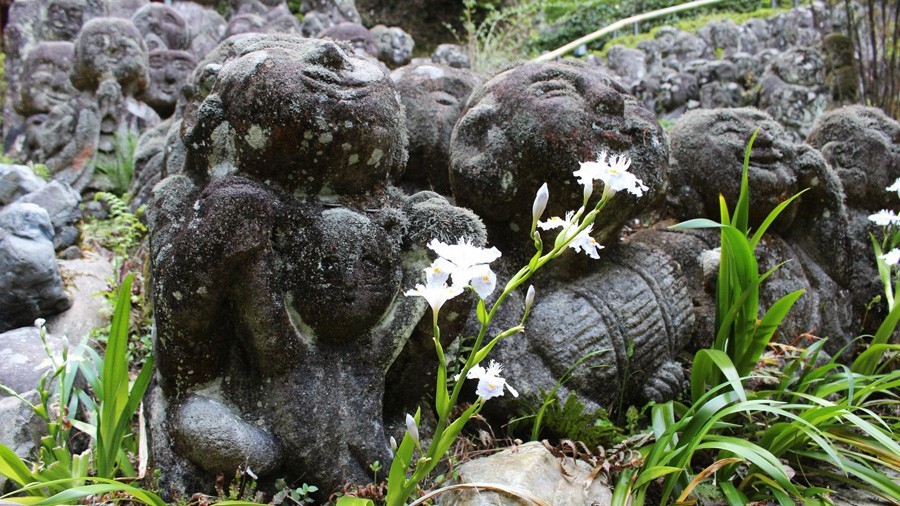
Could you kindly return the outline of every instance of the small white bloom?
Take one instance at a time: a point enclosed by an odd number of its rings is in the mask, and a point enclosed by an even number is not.
[[[392,452],[396,453],[396,452],[398,448],[397,442],[394,436],[390,436],[389,440],[389,444],[392,451]]]
[[[34,322],[34,326],[38,328],[39,329],[45,326],[46,320],[43,318],[37,318]]]
[[[530,285],[527,291],[525,299],[525,310],[526,314],[530,310],[534,303],[535,295],[535,289],[533,285]]]
[[[536,195],[533,205],[533,221],[537,220],[541,217],[545,210],[549,199],[549,193],[547,183],[544,183],[539,189]]]
[[[503,395],[504,389],[508,389],[514,397],[518,397],[518,392],[506,382],[506,380],[500,376],[503,367],[492,359],[487,370],[479,365],[472,367],[467,375],[467,379],[478,379],[479,383],[476,389],[476,394],[486,400]]]
[[[420,296],[426,299],[434,313],[438,313],[440,309],[446,301],[462,293],[463,288],[455,286],[449,286],[443,284],[432,284],[424,285],[420,284],[416,285],[415,289],[406,291],[403,295],[410,296]]]
[[[900,223],[900,217],[898,217],[894,211],[890,210],[882,210],[877,213],[873,214],[868,217],[869,220],[880,226],[887,226]]]
[[[898,193],[898,196],[900,196],[900,178],[897,178],[894,183],[886,188],[887,191],[893,191]]]
[[[581,232],[569,243],[569,247],[578,252],[582,252],[594,259],[600,259],[598,250],[605,248],[597,242],[590,234],[592,230],[592,225],[590,225]]]
[[[900,248],[895,248],[885,254],[879,256],[884,261],[886,265],[890,266],[894,266],[900,264]]]
[[[574,216],[574,211],[568,211],[565,219],[556,216],[552,217],[545,221],[538,222],[538,228],[545,230],[549,230],[564,227],[569,224],[572,220]]]
[[[496,275],[487,265],[478,265],[466,271],[466,277],[471,277],[466,283],[471,286],[481,299],[486,299],[495,289],[497,280]]]
[[[639,197],[648,189],[638,177],[628,171],[632,162],[626,155],[611,156],[607,161],[607,154],[604,150],[598,156],[597,160],[592,162],[582,162],[579,169],[573,173],[580,183],[585,186],[592,186],[595,180],[601,180],[605,186],[604,191],[615,192],[625,190]]]
[[[419,440],[419,434],[417,424],[413,416],[407,413],[406,416],[406,424],[408,433],[414,442],[417,447],[420,445]]]
[[[439,257],[428,267],[424,269],[426,276],[426,285],[441,285],[445,284],[455,266],[447,260]]]
[[[434,252],[454,265],[456,269],[464,270],[479,264],[487,264],[495,260],[501,256],[501,252],[495,247],[487,248],[483,248],[472,245],[470,241],[464,239],[460,239],[457,245],[450,245],[434,239],[428,245]]]

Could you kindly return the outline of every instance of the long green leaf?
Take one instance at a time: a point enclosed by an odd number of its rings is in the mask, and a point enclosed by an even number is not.
[[[783,466],[772,453],[758,445],[742,439],[728,436],[709,436],[706,442],[700,444],[696,449],[717,449],[730,452],[751,462],[768,476],[775,480],[777,484],[795,496],[801,496],[800,492],[790,480]]]
[[[758,127],[751,136],[746,147],[744,157],[741,176],[740,194],[737,202],[735,206],[734,217],[731,224],[745,236],[748,234],[749,210],[749,179],[748,181],[749,166],[753,144],[759,132],[760,128]]]
[[[749,374],[756,365],[775,332],[795,302],[806,290],[800,289],[784,296],[773,304],[761,319],[746,347],[742,350],[738,350],[738,359],[736,365],[739,375],[744,376]]]
[[[781,203],[772,210],[759,227],[752,235],[750,239],[751,248],[755,249],[765,233],[774,221],[786,207],[808,190],[809,189],[804,189]]]
[[[633,488],[639,488],[658,478],[675,473],[680,473],[684,471],[682,468],[669,466],[655,466],[642,470],[634,484]]]
[[[395,454],[388,476],[388,489],[386,499],[386,503],[390,505],[400,503],[402,493],[403,489],[406,485],[408,471],[416,444],[408,432],[404,436]],[[413,417],[417,425],[420,421],[421,409],[418,409]]]
[[[12,450],[4,444],[0,444],[0,474],[10,479],[23,486],[36,480],[29,468],[21,458]]]
[[[715,387],[713,381],[718,378],[718,374],[713,374],[714,370],[722,373],[742,402],[747,400],[740,377],[734,365],[728,355],[722,351],[718,350],[705,349],[698,351],[695,355],[690,381],[692,400],[697,403],[706,391],[707,385]]]

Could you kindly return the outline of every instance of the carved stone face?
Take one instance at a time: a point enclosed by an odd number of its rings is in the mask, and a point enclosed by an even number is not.
[[[739,194],[740,178],[746,146],[755,129],[761,127],[751,153],[748,176],[751,193],[750,218],[751,224],[758,224],[779,204],[799,191],[795,165],[799,146],[791,141],[784,129],[767,114],[754,108],[703,110],[692,111],[681,118],[671,132],[671,145],[673,164],[670,170],[671,180],[670,193],[678,219],[689,219],[698,217],[719,218],[718,193],[723,194],[732,209]],[[778,221],[783,225],[790,221],[789,210]]]
[[[196,59],[191,52],[172,50],[156,50],[149,53],[149,66],[150,84],[142,99],[163,117],[168,117],[173,113],[182,88],[188,80],[196,66]]]
[[[285,36],[256,37],[260,40],[278,40],[277,45],[262,46],[224,64],[211,93],[200,107],[200,115],[190,136],[198,146],[206,146],[207,170],[214,175],[232,171],[280,186],[291,192],[333,194],[368,192],[380,182],[387,182],[399,176],[405,166],[407,141],[402,109],[391,82],[377,63],[355,55],[349,46],[324,40]],[[216,143],[207,143],[194,135],[216,136]]]
[[[189,30],[185,21],[178,12],[168,6],[156,3],[152,3],[141,8],[132,16],[132,21],[141,33],[147,45],[149,51],[166,49],[177,50],[187,49],[190,42]]]
[[[874,211],[896,204],[896,196],[884,190],[900,176],[900,124],[888,117],[880,109],[860,106],[848,106],[825,114],[818,119],[806,142],[819,150],[834,169],[842,183],[849,206]]]
[[[47,8],[47,14],[46,27],[49,32],[49,39],[54,40],[71,41],[75,39],[84,22],[85,12],[88,6],[83,0],[51,0]]]
[[[345,208],[325,209],[315,227],[299,227],[295,225],[276,232],[276,244],[293,306],[305,324],[310,326],[318,337],[327,339],[352,338],[360,335],[374,326],[382,317],[399,291],[402,277],[399,267],[399,253],[384,229],[372,223],[366,216]]]
[[[247,33],[264,33],[266,30],[266,20],[260,15],[249,13],[243,13],[232,17],[227,26],[226,37]]]
[[[405,66],[392,72],[391,77],[395,82],[405,109],[410,143],[408,168],[403,178],[444,194],[450,194],[449,176],[450,141],[453,128],[474,88],[480,83],[480,78],[470,71],[436,65]]]
[[[54,107],[66,102],[74,96],[76,92],[70,81],[68,72],[72,65],[74,49],[74,45],[69,42],[45,42],[37,45],[30,51],[26,60],[21,74],[20,97],[18,109],[25,116],[41,113],[47,113]]]
[[[629,156],[633,161],[631,169],[649,188],[642,198],[616,195],[617,205],[610,205],[595,228],[604,233],[615,233],[625,221],[660,198],[664,189],[668,156],[664,133],[652,114],[610,78],[598,70],[573,62],[526,64],[497,75],[474,92],[454,130],[451,145],[451,185],[459,206],[469,207],[486,220],[494,222],[512,221],[521,230],[531,223],[531,203],[539,187],[547,181],[552,196],[546,216],[559,216],[581,205],[583,190],[572,173],[579,168],[579,163],[594,160],[601,151]]]
[[[321,32],[318,36],[320,38],[330,38],[336,40],[348,41],[356,53],[361,56],[367,56],[378,57],[378,50],[375,39],[369,30],[359,23],[342,22]]]
[[[147,84],[148,76],[148,53],[139,31],[130,21],[117,18],[95,18],[86,23],[75,42],[75,64],[71,80],[79,90],[95,90],[101,81],[110,79],[119,83],[125,93],[137,94],[143,91]]]

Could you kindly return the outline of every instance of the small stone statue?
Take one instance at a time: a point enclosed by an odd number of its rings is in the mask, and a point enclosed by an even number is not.
[[[188,78],[193,72],[197,64],[197,60],[191,52],[186,51],[161,49],[149,52],[149,85],[145,93],[141,96],[142,100],[155,110],[160,117],[165,118],[170,117],[175,112],[176,104],[181,94],[182,87],[187,83]]]
[[[341,22],[320,32],[317,37],[320,38],[329,38],[335,40],[348,41],[358,55],[378,58],[379,52],[376,41],[371,32],[362,25],[358,23],[346,22]]]
[[[175,489],[210,489],[217,472],[233,473],[238,466],[248,466],[263,479],[301,475],[325,488],[349,481],[364,482],[369,463],[391,461],[381,414],[386,373],[427,308],[424,300],[402,296],[402,289],[412,287],[429,261],[423,246],[432,238],[454,241],[461,237],[483,244],[485,231],[475,215],[430,192],[406,197],[391,186],[405,168],[407,140],[402,108],[390,79],[374,61],[356,56],[349,44],[283,35],[251,35],[230,39],[217,52],[228,56],[197,81],[194,97],[204,97],[197,108],[185,108],[184,132],[187,155],[185,170],[157,184],[149,214],[153,263],[156,334],[154,345],[160,388],[152,393],[151,447],[155,462],[169,471],[164,477]]]
[[[503,251],[498,277],[509,278],[534,252],[528,231],[532,220],[532,204],[539,186],[547,182],[550,197],[544,219],[574,211],[582,204],[584,189],[573,174],[582,162],[596,160],[602,151],[631,158],[630,171],[642,179],[647,191],[641,196],[615,194],[594,224],[594,237],[607,247],[597,261],[569,251],[533,278],[537,296],[523,336],[499,342],[492,354],[506,369],[520,391],[534,393],[551,387],[580,357],[595,350],[601,353],[591,365],[577,370],[569,386],[589,404],[608,406],[621,398],[631,401],[671,399],[680,388],[684,373],[674,358],[690,337],[693,321],[690,300],[677,266],[664,251],[642,245],[616,246],[619,231],[626,222],[661,201],[667,178],[668,151],[666,135],[650,111],[606,74],[578,62],[566,61],[541,64],[526,64],[501,73],[474,91],[455,128],[451,144],[451,185],[458,204],[471,207],[487,224],[490,241]],[[499,314],[498,329],[518,324],[523,294],[515,293],[507,301],[508,312]],[[547,252],[556,238],[552,231],[540,232]],[[598,183],[591,206],[600,196]]]
[[[190,38],[187,24],[180,14],[172,8],[158,3],[150,3],[138,10],[131,19],[142,35],[149,51],[169,49],[170,50],[186,50],[190,44]]]
[[[404,66],[393,71],[390,76],[395,83],[405,110],[409,141],[409,163],[402,181],[418,189],[428,189],[450,196],[449,166],[451,133],[473,89],[481,82],[481,78],[467,69],[454,68],[432,64]]]
[[[376,25],[370,30],[375,40],[376,45],[378,49],[378,58],[391,68],[396,68],[407,64],[411,61],[415,43],[411,36],[399,27],[387,27],[383,25]]]

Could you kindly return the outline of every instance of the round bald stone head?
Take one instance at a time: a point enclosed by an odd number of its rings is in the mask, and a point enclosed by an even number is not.
[[[797,176],[800,145],[793,142],[781,125],[765,112],[752,108],[694,110],[682,116],[670,132],[671,159],[669,201],[677,218],[686,219],[701,217],[715,219],[719,217],[719,193],[723,195],[733,209],[739,194],[743,161],[746,147],[754,131],[760,129],[753,146],[748,173],[751,194],[750,217],[751,226],[757,226],[779,204],[799,191]],[[790,223],[793,209],[789,208],[778,221],[783,226]]]
[[[329,41],[280,35],[242,39],[245,53],[223,65],[217,75],[212,92],[200,106],[198,120],[189,135],[188,146],[193,145],[209,162],[206,168],[212,175],[233,171],[282,187],[293,193],[328,194],[361,193],[398,178],[405,166],[407,140],[403,112],[392,83],[378,63],[355,55],[350,46]]]
[[[546,216],[559,216],[582,205],[583,188],[573,175],[580,163],[595,160],[600,152],[627,156],[633,160],[630,170],[649,188],[644,196],[616,195],[614,201],[600,217],[595,227],[601,241],[615,234],[627,220],[654,204],[664,193],[668,154],[665,134],[652,113],[607,75],[580,62],[569,60],[562,62],[530,63],[502,72],[475,90],[454,130],[451,145],[451,186],[458,205],[470,208],[489,222],[511,222],[514,228],[527,229],[531,221],[531,206],[537,191],[544,182],[548,183],[551,197]],[[594,189],[598,195],[602,187],[598,182]]]
[[[126,94],[137,95],[146,88],[148,81],[148,51],[139,31],[130,21],[118,18],[95,18],[86,23],[76,39],[74,51],[75,61],[71,79],[77,89],[95,91],[100,82],[111,79],[119,83]]]
[[[413,38],[399,27],[387,27],[383,25],[376,25],[370,30],[375,40],[378,52],[378,58],[392,68],[407,64],[411,60],[415,44]]]
[[[468,70],[438,65],[425,64],[402,67],[392,72],[391,77],[395,83],[405,109],[409,139],[409,156],[408,167],[403,179],[411,181],[424,188],[429,188],[446,195],[450,194],[449,173],[450,145],[452,131],[471,93],[481,81],[480,77]]]
[[[139,9],[132,17],[132,21],[142,35],[147,45],[149,51],[168,49],[173,50],[186,50],[190,44],[190,32],[186,22],[179,13],[170,7],[159,3],[151,3]]]
[[[318,38],[329,38],[335,40],[348,42],[354,49],[357,54],[361,56],[365,56],[378,57],[378,50],[375,39],[370,31],[362,25],[358,23],[346,22],[341,22],[319,33]]]
[[[19,87],[19,102],[16,109],[23,115],[28,116],[41,113],[48,113],[53,107],[65,103],[75,95],[76,91],[69,78],[69,70],[73,65],[74,45],[70,42],[44,42],[36,45],[28,54],[21,73],[21,83]]]
[[[873,211],[895,205],[897,196],[884,190],[900,177],[900,124],[886,115],[878,108],[859,106],[849,106],[823,114],[817,119],[807,139],[807,143],[819,150],[834,169],[841,180],[849,206]]]

